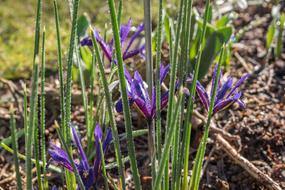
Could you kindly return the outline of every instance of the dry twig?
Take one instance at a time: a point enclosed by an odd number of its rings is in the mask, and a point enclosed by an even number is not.
[[[258,181],[263,184],[267,186],[269,189],[274,190],[282,190],[282,189],[277,182],[276,182],[270,177],[266,174],[264,173],[252,164],[252,163],[237,152],[234,147],[231,146],[220,134],[216,134],[215,137],[216,142],[220,145],[222,149],[226,152],[228,156],[232,159],[239,165],[244,169],[253,177]]]

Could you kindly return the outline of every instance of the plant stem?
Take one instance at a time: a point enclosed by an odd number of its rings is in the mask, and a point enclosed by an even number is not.
[[[100,150],[101,157],[102,167],[104,177],[105,189],[108,190],[109,190],[108,181],[107,172],[106,174],[105,159],[104,154],[102,146],[102,144],[101,140],[99,140]]]
[[[27,125],[26,136],[26,148],[25,146],[27,159],[26,164],[26,186],[28,190],[32,189],[32,164],[31,160],[32,154],[33,149],[32,151],[33,134],[35,122],[36,105],[36,103],[38,95],[37,89],[38,91],[38,56],[39,52],[40,34],[41,25],[42,5],[42,0],[38,0],[37,3],[36,23],[35,30],[34,48],[33,63],[33,74],[32,87],[30,101],[30,105],[29,124]]]
[[[205,131],[202,139],[198,149],[199,149],[199,154],[196,155],[195,159],[195,163],[193,167],[194,169],[192,170],[197,172],[198,173],[193,173],[193,176],[191,177],[191,181],[190,185],[191,189],[198,190],[200,181],[200,177],[202,166],[204,156],[208,138],[210,125],[212,116],[213,116],[213,111],[215,100],[216,93],[219,79],[222,62],[224,51],[225,46],[223,46],[223,47],[220,54],[219,60],[214,86],[212,93],[210,105],[208,112],[207,122],[205,126]]]
[[[158,26],[156,42],[156,62],[155,66],[156,70],[156,77],[155,81],[156,93],[155,101],[156,99],[156,115],[155,119],[156,137],[157,147],[156,145],[157,154],[157,158],[159,162],[161,151],[161,93],[160,76],[160,72],[161,52],[161,37],[163,21],[162,20],[162,0],[159,0],[159,15]]]
[[[42,57],[41,76],[41,101],[40,105],[41,113],[41,119],[40,138],[41,155],[41,159],[42,161],[44,166],[46,165],[46,153],[45,134],[45,93],[45,28],[43,29],[42,46]],[[44,189],[48,189],[48,182],[46,176],[46,169],[45,167],[42,168],[43,172],[43,187]]]
[[[61,40],[60,27],[58,11],[57,5],[57,1],[55,0],[54,1],[54,10],[56,27],[57,41],[57,49],[58,59],[57,57],[58,65],[59,78],[60,86],[60,104],[61,122],[61,126],[64,138],[66,139],[66,132],[67,130],[65,124],[65,118],[66,114],[65,107],[64,101],[65,103],[65,91],[64,87],[63,68],[62,60],[61,45]]]
[[[166,171],[165,168],[167,162],[168,164],[168,158],[170,151],[170,146],[171,146],[174,134],[175,124],[176,120],[178,116],[179,110],[181,105],[182,95],[182,90],[180,90],[179,96],[175,106],[173,118],[171,125],[169,127],[168,132],[166,138],[166,142],[164,145],[163,151],[162,154],[161,161],[159,164],[158,170],[154,184],[154,188],[152,189],[159,189],[163,175],[163,171]],[[168,169],[167,171],[168,172]]]
[[[73,158],[69,150],[69,148],[67,144],[63,138],[63,136],[61,132],[58,127],[60,126],[56,126],[57,133],[59,137],[60,141],[64,148],[64,149],[68,156],[69,162],[70,162],[73,169],[73,171],[75,174],[78,184],[80,188],[80,189],[85,190],[85,187],[79,174],[79,172],[73,160]]]
[[[124,74],[124,68],[121,50],[120,37],[119,33],[119,29],[117,21],[115,8],[114,4],[114,0],[108,0],[112,25],[112,29],[114,37],[115,47],[116,56],[118,63],[118,72],[120,84],[120,90],[122,98],[123,107],[125,123],[125,126],[127,134],[127,143],[129,155],[130,157],[131,167],[133,174],[134,181],[136,190],[140,190],[141,189],[141,185],[137,164],[135,154],[135,148],[133,140],[132,131],[132,127],[130,110],[127,93],[126,82]]]
[[[108,83],[105,74],[104,69],[104,65],[102,59],[101,59],[98,45],[94,37],[93,33],[91,34],[92,38],[92,39],[94,50],[93,56],[97,55],[96,56],[98,65],[101,79],[102,81],[105,94],[106,98],[108,114],[110,119],[111,129],[112,127],[112,133],[114,137],[114,143],[116,159],[118,166],[118,171],[120,175],[120,181],[122,185],[122,189],[125,190],[126,186],[125,184],[124,173],[124,166],[122,161],[122,157],[120,148],[120,144],[118,132],[115,119],[113,112],[113,106],[110,91],[109,93]]]
[[[196,64],[195,64],[193,81],[192,81],[189,100],[187,107],[187,110],[185,120],[185,125],[186,129],[185,133],[185,137],[184,164],[184,171],[183,178],[182,189],[187,189],[188,185],[188,179],[187,181],[188,174],[189,158],[190,142],[192,125],[191,123],[194,105],[194,101],[196,93],[196,83],[198,78],[200,65],[202,53],[202,44],[204,43],[205,39],[206,30],[206,26],[209,14],[210,6],[210,0],[206,0],[206,10],[204,15],[202,31],[202,35],[200,39],[199,40],[199,45],[198,56]]]
[[[14,161],[16,173],[17,188],[18,190],[22,190],[21,176],[20,173],[19,169],[20,169],[19,165],[18,148],[18,139],[16,131],[16,120],[15,122],[13,107],[12,107],[10,111],[10,126],[12,141],[12,145],[14,152]]]

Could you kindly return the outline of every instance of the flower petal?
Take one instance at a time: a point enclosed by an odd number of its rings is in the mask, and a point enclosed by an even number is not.
[[[101,135],[101,139],[99,138],[100,136],[100,134],[95,134],[98,132],[102,135],[102,131],[99,125],[97,123],[96,128],[94,134],[96,140],[96,135],[99,135],[95,143],[96,149],[96,154],[94,162],[94,176],[96,180],[98,178],[101,167],[101,155],[100,146],[100,142],[102,138],[102,136]],[[103,150],[104,154],[106,152],[109,145],[112,140],[112,133],[110,128],[108,128],[106,136],[104,141],[102,145]],[[97,129],[97,132],[96,131]]]
[[[232,87],[233,81],[234,80],[230,77],[229,77],[226,82],[222,85],[220,89],[218,90],[216,98],[216,102],[214,103],[217,103],[223,99],[228,90]]]
[[[132,19],[130,18],[127,25],[121,25],[120,30],[120,34],[121,44],[124,43],[124,42],[126,39],[128,35],[131,28]]]
[[[169,64],[165,66],[162,64],[160,64],[160,80],[161,84],[162,82],[165,78],[170,69],[170,65]]]
[[[248,74],[243,75],[238,81],[237,81],[235,85],[228,94],[226,98],[229,98],[236,90],[250,75]]]
[[[112,60],[112,48],[108,47],[108,46],[100,36],[98,32],[99,31],[94,30],[94,35],[96,39],[97,43],[98,42],[104,53],[104,54],[111,63]]]
[[[216,104],[214,108],[213,113],[214,114],[218,112],[222,111],[226,109],[239,99],[241,97],[241,93],[237,92],[234,96],[221,101],[217,104]]]
[[[141,23],[138,27],[136,32],[132,35],[126,49],[125,48],[125,52],[128,52],[129,50],[129,49],[133,43],[134,41],[140,34],[144,29],[144,23]]]
[[[95,182],[95,178],[93,170],[93,168],[89,168],[89,170],[88,171],[84,170],[79,170],[79,174],[81,177],[81,178],[86,190],[91,188],[94,184]]]
[[[213,93],[215,82],[216,77],[218,66],[218,64],[216,64],[214,68],[214,70],[212,76],[212,84],[211,89],[210,96],[211,98]],[[221,83],[222,71],[221,71],[219,76],[218,81],[217,89],[216,89],[218,92],[221,85]]]
[[[123,56],[123,60],[125,60],[129,58],[133,57],[139,54],[141,51],[140,49],[135,49],[128,52],[125,52]]]
[[[48,150],[50,157],[51,155],[52,161],[53,161],[69,170],[70,171],[72,172],[73,170],[72,166],[69,160],[67,153],[65,151],[53,144],[50,144],[51,148]]]
[[[80,157],[81,159],[81,163],[83,167],[84,170],[88,171],[89,169],[88,159],[87,158],[85,153],[83,149],[77,133],[75,128],[73,127],[71,127],[71,128],[73,139],[79,152]]]
[[[116,102],[115,107],[116,111],[119,113],[123,112],[123,108],[122,99],[120,99]],[[129,106],[132,106],[134,102],[133,98],[129,97]]]
[[[97,141],[98,141],[102,140],[103,134],[103,133],[99,124],[97,122],[94,133],[95,139]]]
[[[134,94],[138,96],[145,101],[145,104],[150,105],[150,100],[148,92],[144,84],[144,82],[141,76],[138,71],[135,71],[134,76],[134,78],[132,82],[132,90],[134,93]]]
[[[113,139],[112,132],[111,128],[108,128],[107,131],[105,139],[102,146],[104,154],[106,152],[108,147],[112,140]]]
[[[210,103],[208,95],[205,89],[198,80],[197,82],[196,87],[196,89],[198,96],[201,101],[203,105],[207,110],[209,109],[209,105]]]
[[[84,38],[80,41],[81,46],[93,46],[93,44],[91,39],[89,36]]]
[[[140,97],[135,95],[134,98],[135,105],[137,106],[145,118],[149,120],[150,119],[152,118],[151,111],[152,111],[150,106],[147,106],[145,101],[141,98]]]

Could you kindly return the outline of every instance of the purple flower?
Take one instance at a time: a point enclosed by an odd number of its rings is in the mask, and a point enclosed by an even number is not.
[[[86,189],[88,189],[94,185],[99,174],[101,167],[101,155],[100,151],[99,140],[101,141],[103,136],[102,131],[99,125],[97,123],[94,133],[95,138],[96,154],[94,162],[94,166],[92,167],[89,166],[88,160],[80,142],[79,136],[78,135],[74,127],[71,127],[72,136],[80,158],[80,162],[74,161],[76,167]],[[50,155],[52,160],[51,161],[56,163],[64,167],[73,173],[73,169],[70,161],[66,152],[60,148],[52,144],[51,143],[51,147],[48,151]],[[103,149],[105,153],[112,139],[112,136],[111,129],[109,128],[106,135],[105,139],[103,143]]]
[[[130,50],[131,47],[134,41],[138,38],[140,34],[144,29],[144,25],[143,23],[141,24],[137,27],[137,31],[131,36],[129,41],[127,43],[127,38],[129,34],[131,28],[131,24],[132,20],[130,18],[127,25],[121,25],[120,30],[121,47],[123,51],[123,60],[125,60],[131,57],[135,56],[139,54],[143,55],[144,45],[136,49],[134,49]],[[107,59],[111,62],[113,58],[114,42],[113,38],[109,43],[108,43],[103,40],[100,35],[98,31],[94,30],[94,36],[104,53]],[[83,39],[80,42],[82,46],[92,46],[92,39],[89,37],[87,37]]]
[[[150,121],[155,117],[156,109],[155,92],[155,88],[152,89],[152,98],[150,99],[148,92],[146,83],[143,80],[139,72],[135,71],[133,79],[127,70],[125,70],[125,76],[127,80],[127,91],[129,99],[129,104],[132,105],[134,104],[141,112],[145,118],[149,121]],[[169,71],[170,67],[169,65],[165,66],[162,63],[160,66],[160,82],[162,83],[166,76]],[[163,93],[161,97],[161,109],[165,108],[168,102],[168,90],[167,92]],[[116,111],[118,112],[122,112],[123,110],[122,104],[122,100],[120,99],[116,104]]]
[[[222,76],[222,73],[219,77],[218,82],[214,105],[213,114],[222,111],[226,109],[236,102],[238,103],[240,108],[245,108],[245,103],[240,99],[242,94],[241,92],[237,91],[237,90],[240,86],[249,76],[249,74],[247,74],[243,75],[233,86],[233,79],[232,77],[228,77],[228,79],[222,84],[221,80]],[[211,91],[209,97],[205,89],[198,80],[197,83],[196,90],[198,95],[198,96],[204,107],[208,110],[209,110],[210,103],[210,99],[213,93],[214,86],[217,70],[217,65],[216,65],[213,72],[212,80],[212,84]],[[191,82],[192,82],[192,78],[190,78],[186,81]]]

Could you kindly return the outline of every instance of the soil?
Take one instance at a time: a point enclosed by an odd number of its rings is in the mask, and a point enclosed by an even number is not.
[[[272,54],[268,55],[265,46],[265,39],[267,28],[271,20],[270,14],[271,10],[271,5],[265,4],[261,5],[249,6],[247,9],[238,11],[238,16],[233,23],[237,33],[246,26],[253,25],[251,29],[242,34],[240,40],[233,47],[233,55],[229,69],[225,71],[225,76],[230,75],[237,79],[241,77],[244,73],[250,73],[251,75],[247,82],[240,88],[243,93],[243,99],[246,104],[246,109],[240,110],[235,107],[231,109],[218,114],[215,118],[217,126],[223,129],[231,134],[239,136],[241,142],[230,142],[238,150],[240,154],[246,158],[262,171],[270,176],[285,190],[285,51],[280,58],[274,58]],[[218,189],[225,190],[229,189],[234,190],[263,190],[267,189],[264,185],[253,178],[243,169],[227,156],[223,150],[213,141],[210,141],[207,147],[206,158],[209,161],[200,186],[204,190],[211,190]],[[0,93],[1,97],[0,108],[0,139],[9,136],[9,102],[13,101],[17,111],[17,126],[23,126],[22,114],[22,90],[21,81],[18,80],[7,83],[0,82]],[[46,137],[48,141],[58,141],[57,135],[53,126],[54,120],[59,120],[59,99],[54,89],[58,89],[58,83],[55,75],[50,75],[47,80],[47,122]],[[149,161],[148,152],[147,137],[143,136],[135,139],[137,154],[137,158],[144,189],[150,189],[149,185],[151,182],[150,171],[148,165]],[[15,175],[12,155],[0,148],[0,189],[15,189]],[[80,91],[75,84],[73,99],[73,122],[78,125],[83,137],[85,132],[84,121],[84,115],[80,100]],[[133,112],[133,119],[134,129],[145,129],[146,123],[139,113]],[[55,184],[59,185],[62,183],[61,176],[55,173],[49,173],[48,177],[51,184]],[[124,133],[123,119],[123,115],[117,114],[116,119],[118,125],[119,133]],[[129,163],[126,163],[126,173],[130,189],[132,189],[131,174]],[[114,162],[114,150],[109,150],[106,157],[107,163]],[[126,143],[124,140],[121,145],[123,155],[127,155]],[[115,168],[108,172],[116,182],[117,177]],[[197,142],[192,141],[192,158],[195,154],[195,149]],[[24,152],[24,141],[20,138],[20,152]],[[263,19],[266,21],[258,24],[253,24],[256,19]],[[20,162],[22,163],[21,171],[23,172],[24,168],[24,162]],[[163,52],[167,52],[167,47],[164,47]],[[209,83],[209,77],[204,82]],[[200,136],[197,132],[195,136]],[[82,139],[86,142],[86,137]]]

